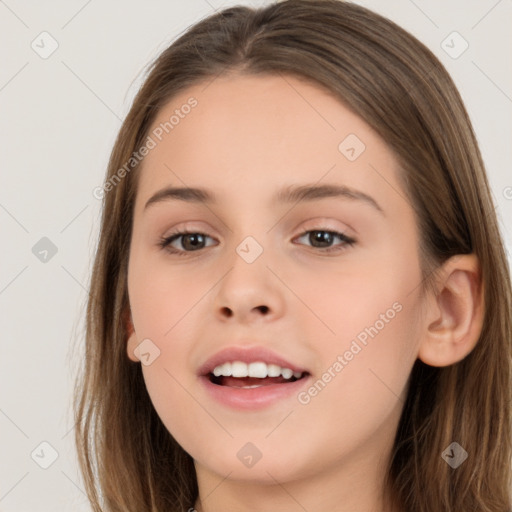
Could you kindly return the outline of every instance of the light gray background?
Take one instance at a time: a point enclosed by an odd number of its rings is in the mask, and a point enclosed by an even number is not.
[[[73,0],[48,2],[0,0],[0,113],[1,166],[0,213],[3,246],[0,270],[1,345],[0,370],[0,511],[89,511],[75,457],[70,399],[76,368],[80,363],[75,352],[83,341],[83,317],[90,269],[99,227],[100,203],[91,193],[102,182],[109,154],[119,127],[141,82],[140,75],[147,64],[188,26],[219,8],[240,3],[259,7],[270,2],[224,2],[212,0],[170,1]],[[512,124],[512,72],[510,62],[512,14],[512,0],[398,0],[392,1],[362,0],[358,2],[390,18],[424,42],[437,55],[451,73],[465,101],[483,153],[510,256],[512,207],[511,140]],[[43,263],[31,250],[42,237],[49,237],[59,252]],[[452,53],[462,48],[458,39],[445,39],[455,30],[469,43],[469,48],[456,59],[447,54],[441,44],[453,46]],[[58,43],[58,49],[45,60],[31,48],[31,43],[47,51],[51,42],[39,35],[46,30]],[[59,457],[45,470],[39,464],[51,462],[51,449],[39,443],[46,441],[56,450]]]

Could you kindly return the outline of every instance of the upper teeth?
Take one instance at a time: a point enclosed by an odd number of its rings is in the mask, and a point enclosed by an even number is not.
[[[230,377],[230,376],[239,378],[248,377],[262,378],[271,377],[277,377],[281,376],[286,379],[289,379],[293,376],[298,379],[302,376],[302,372],[295,372],[291,369],[287,368],[283,368],[278,365],[272,364],[267,364],[263,362],[253,362],[248,364],[238,361],[233,362],[227,362],[214,368],[213,372],[214,376],[218,377],[221,376]]]

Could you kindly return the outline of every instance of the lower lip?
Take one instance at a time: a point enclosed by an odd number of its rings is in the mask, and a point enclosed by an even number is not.
[[[311,376],[309,375],[291,383],[286,383],[265,385],[255,388],[240,388],[218,385],[211,382],[208,376],[202,376],[200,379],[207,392],[217,401],[224,405],[237,409],[251,410],[264,408],[293,395],[296,396],[309,380]]]

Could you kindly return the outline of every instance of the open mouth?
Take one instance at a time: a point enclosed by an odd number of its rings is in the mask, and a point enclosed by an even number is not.
[[[287,384],[295,382],[309,376],[308,372],[294,371],[288,368],[284,368],[277,365],[268,365],[262,362],[257,362],[248,364],[236,361],[231,363],[225,363],[217,367],[207,375],[211,383],[221,386],[235,388],[250,389],[278,384]]]
[[[293,376],[289,379],[285,379],[284,377],[268,377],[264,378],[246,377],[242,378],[236,377],[217,377],[212,374],[209,374],[209,380],[214,384],[231,387],[243,388],[248,389],[271,385],[274,384],[281,384],[292,383],[303,378],[308,374],[303,374],[298,378]]]
[[[241,352],[233,357],[221,354],[205,364],[199,370],[199,375],[206,391],[212,399],[224,406],[241,411],[260,410],[266,407],[270,407],[280,401],[293,399],[302,387],[306,386],[312,377],[311,373],[304,369],[268,352],[262,350],[251,360],[247,361],[250,357],[247,352]],[[273,362],[264,362],[263,357]],[[241,359],[247,360],[243,363]]]

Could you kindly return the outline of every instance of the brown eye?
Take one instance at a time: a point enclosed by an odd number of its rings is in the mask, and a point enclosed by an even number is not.
[[[308,241],[313,248],[324,249],[324,252],[329,252],[338,250],[343,250],[347,246],[351,246],[355,243],[354,239],[348,237],[342,233],[323,229],[318,229],[316,230],[312,230],[306,231],[299,236],[298,239],[302,238],[306,236]],[[334,246],[332,245],[337,239],[341,241],[341,243]]]
[[[163,248],[164,248],[170,252],[180,255],[189,252],[197,251],[206,247],[205,243],[207,238],[212,238],[200,232],[185,232],[178,232],[162,239],[159,244]],[[175,243],[175,245],[170,245]]]

